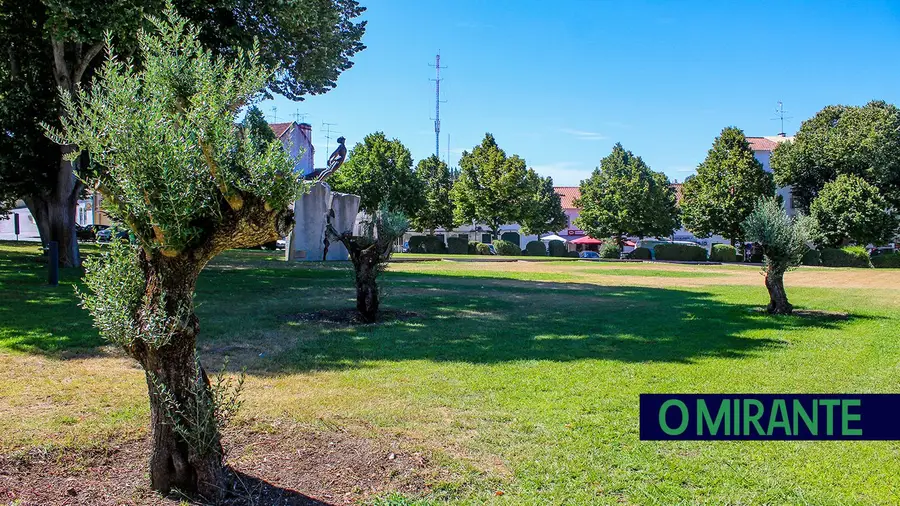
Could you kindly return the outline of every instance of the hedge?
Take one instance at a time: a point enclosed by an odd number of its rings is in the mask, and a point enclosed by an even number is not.
[[[476,243],[476,254],[481,255],[490,255],[491,253],[490,249],[490,245],[483,243]]]
[[[521,251],[517,245],[507,241],[501,240],[494,240],[493,243],[497,255],[508,256],[517,256],[521,254]]]
[[[468,253],[468,240],[465,238],[453,237],[449,237],[447,240],[448,243],[447,248],[449,254],[460,255],[464,255]]]
[[[410,253],[424,253],[424,248],[423,244],[426,236],[411,236],[408,242],[408,248]]]
[[[567,257],[574,258],[579,258],[579,253],[576,251],[567,251],[565,256]]]
[[[872,267],[872,263],[865,248],[858,246],[853,246],[840,249],[832,248],[826,248],[821,251],[821,257],[822,265],[828,267],[854,267],[867,268]]]
[[[878,255],[871,258],[871,262],[875,268],[900,268],[900,252],[896,252],[892,253],[887,253]]]
[[[554,240],[549,242],[549,255],[553,257],[566,257],[568,250],[564,242],[559,240]]]
[[[723,262],[736,262],[737,260],[736,248],[726,244],[713,244],[709,257],[710,261]]]
[[[814,249],[809,249],[803,256],[801,260],[801,265],[812,266],[822,266],[822,261],[821,254],[818,250]]]
[[[468,243],[467,254],[473,255],[478,254],[479,254],[477,250],[477,244],[482,244],[477,241],[469,241]]]
[[[527,242],[526,246],[525,251],[529,256],[547,256],[547,251],[546,247],[543,242],[538,240]]]
[[[609,259],[616,259],[620,258],[620,250],[618,245],[611,240],[608,240],[602,244],[599,250],[599,254],[600,258]]]
[[[707,254],[705,249],[699,246],[695,246],[680,244],[660,244],[654,247],[656,260],[698,261],[707,261]]]
[[[649,260],[653,257],[650,249],[643,247],[638,247],[628,254],[629,258],[634,259]]]

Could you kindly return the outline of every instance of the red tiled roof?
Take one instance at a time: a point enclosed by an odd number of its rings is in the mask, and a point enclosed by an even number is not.
[[[752,151],[773,151],[778,145],[778,143],[764,137],[746,137]]]
[[[676,202],[680,204],[680,203],[682,199],[682,190],[683,184],[681,183],[673,183],[669,186],[674,189],[676,197]]]
[[[281,138],[294,122],[289,122],[287,123],[275,123],[269,124],[275,134],[277,138]]]
[[[555,192],[560,195],[563,209],[575,209],[574,200],[580,197],[580,191],[579,187],[554,187]]]

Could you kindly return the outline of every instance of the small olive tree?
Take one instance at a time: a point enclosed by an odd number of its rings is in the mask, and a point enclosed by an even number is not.
[[[102,336],[119,345],[144,368],[148,385],[152,426],[151,485],[162,493],[175,489],[214,500],[228,488],[218,427],[236,405],[235,400],[209,380],[197,358],[195,345],[200,326],[192,302],[198,274],[209,261],[225,249],[256,246],[283,237],[294,221],[288,206],[303,190],[303,183],[292,173],[293,162],[280,144],[251,123],[245,128],[235,123],[240,110],[262,91],[272,73],[259,64],[257,52],[238,53],[233,64],[212,55],[198,43],[198,32],[170,9],[166,20],[153,19],[154,33],[139,33],[141,71],[108,50],[107,58],[89,92],[63,93],[62,130],[48,130],[52,140],[90,154],[92,181],[102,194],[104,208],[113,220],[126,224],[135,234],[137,245],[113,247],[96,260],[87,263],[85,279],[89,291],[81,296]]]
[[[330,219],[334,214],[329,214],[326,228],[326,232],[330,238],[341,242],[347,249],[354,268],[356,292],[356,307],[362,321],[370,324],[377,320],[380,301],[377,277],[384,269],[392,254],[394,242],[408,230],[409,221],[403,213],[390,211],[384,206],[368,219],[361,222],[361,235],[353,235],[352,231],[339,232],[333,226]]]
[[[809,217],[802,215],[795,217],[788,216],[776,198],[760,198],[743,223],[743,230],[747,240],[759,243],[763,251],[765,262],[764,266],[765,284],[771,298],[766,310],[772,314],[790,314],[793,308],[789,302],[784,287],[783,276],[786,271],[799,265],[804,254],[808,248],[807,244],[813,235],[814,223]]]

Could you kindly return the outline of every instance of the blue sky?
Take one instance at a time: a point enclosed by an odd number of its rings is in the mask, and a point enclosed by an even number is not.
[[[485,132],[493,133],[502,149],[519,155],[543,175],[553,176],[556,185],[577,185],[618,142],[673,179],[683,180],[701,162],[719,130],[733,124],[749,135],[775,135],[781,129],[774,112],[778,100],[785,103],[787,133],[793,133],[803,121],[828,104],[862,104],[874,98],[900,104],[900,2],[636,2],[496,0],[490,1],[362,0],[367,10],[366,50],[357,55],[354,67],[342,75],[335,90],[297,103],[280,98],[260,105],[269,118],[287,122],[299,111],[313,127],[317,167],[327,158],[323,122],[337,124],[331,128],[348,139],[348,148],[375,130],[400,139],[418,160],[434,153],[434,96],[432,63],[439,49],[446,69],[442,71],[441,158],[446,158],[449,133],[451,165],[455,165],[461,152],[479,143]]]

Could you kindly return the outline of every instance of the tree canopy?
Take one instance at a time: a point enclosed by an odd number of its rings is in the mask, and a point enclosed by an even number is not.
[[[626,236],[670,236],[679,224],[676,197],[668,179],[663,173],[655,172],[640,158],[617,143],[610,154],[603,158],[590,177],[582,181],[580,187],[581,196],[575,203],[581,210],[579,217],[574,221],[576,225],[595,238],[613,237],[620,240]]]
[[[334,190],[342,192],[352,193],[360,196],[360,209],[371,214],[386,206],[388,211],[401,211],[407,216],[415,216],[422,206],[423,193],[421,180],[417,176],[412,167],[412,157],[408,149],[397,139],[388,139],[382,131],[368,135],[349,152],[347,160],[343,165],[329,180]]]
[[[825,107],[813,117],[803,122],[793,141],[780,144],[772,154],[771,163],[777,183],[782,186],[791,185],[795,208],[807,211],[825,184],[843,174],[858,176],[877,188],[885,199],[895,207],[900,207],[900,109],[883,101],[873,101],[863,106],[834,105]]]
[[[686,228],[699,236],[718,234],[735,241],[742,239],[743,233],[742,224],[760,198],[774,196],[775,188],[772,177],[755,158],[743,131],[735,127],[726,127],[715,140],[705,159],[698,167],[695,175],[688,178],[683,184],[681,207],[683,223]]]
[[[110,34],[121,56],[140,66],[143,58],[135,36],[139,28],[148,26],[144,15],[160,15],[167,4],[161,0],[112,0],[102,4],[85,0],[18,0],[0,2],[0,43],[5,49],[0,71],[0,128],[6,133],[0,141],[0,210],[15,198],[24,198],[36,221],[43,241],[54,240],[60,242],[60,258],[64,265],[73,265],[79,260],[74,228],[75,205],[84,187],[74,174],[89,167],[84,159],[74,165],[64,158],[71,148],[53,145],[40,133],[39,122],[57,125],[61,109],[57,89],[74,92],[77,87],[89,88],[91,78],[98,66],[106,34]],[[279,70],[258,93],[276,93],[298,101],[305,95],[323,93],[333,88],[340,73],[352,66],[351,57],[364,48],[361,42],[366,23],[357,20],[364,10],[355,0],[282,1],[278,0],[172,0],[175,9],[199,28],[198,41],[213,53],[231,60],[258,44],[260,65]]]
[[[505,224],[516,223],[521,219],[529,198],[533,193],[533,189],[529,187],[528,174],[525,161],[517,155],[508,156],[498,145],[493,135],[487,133],[481,143],[473,148],[472,152],[464,151],[459,161],[460,173],[452,189],[452,196],[454,203],[454,218],[459,223],[469,223],[473,222],[486,224],[495,238],[499,237],[500,227]]]
[[[566,227],[568,223],[568,218],[562,206],[560,195],[555,191],[552,176],[542,177],[532,169],[528,169],[527,185],[531,190],[531,194],[527,199],[519,222],[523,233],[527,235],[539,235],[558,231]]]
[[[868,183],[859,176],[848,174],[841,174],[836,179],[825,184],[811,204],[810,213],[817,223],[817,233],[820,243],[830,247],[839,247],[851,242],[861,245],[873,244],[878,245],[891,242],[897,233],[898,221],[896,214],[875,186]]]
[[[454,228],[453,203],[451,196],[453,181],[450,170],[445,162],[439,159],[435,154],[418,162],[416,169],[416,174],[422,183],[422,204],[417,212],[412,218],[412,224],[415,229],[421,231],[427,231],[431,236],[437,228],[450,229]]]

